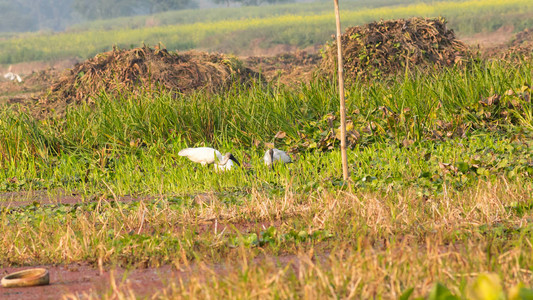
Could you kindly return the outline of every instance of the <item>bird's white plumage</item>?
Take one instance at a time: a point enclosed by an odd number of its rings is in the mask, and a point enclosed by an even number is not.
[[[21,77],[17,74],[11,72],[7,72],[9,73],[4,74],[4,78],[5,78],[12,81],[22,82],[22,81]]]
[[[187,148],[182,150],[177,154],[180,156],[184,156],[188,157],[191,161],[199,163],[203,165],[208,164],[212,164],[216,161],[222,161],[223,158],[221,153],[217,150],[209,147],[200,147],[196,148]]]
[[[215,171],[224,171],[231,170],[234,164],[232,160],[228,160],[224,165],[220,164],[214,164]]]
[[[231,153],[227,153],[224,157],[218,150],[208,147],[199,147],[197,148],[187,148],[180,151],[177,155],[188,157],[191,161],[199,163],[203,165],[210,164],[214,164],[215,170],[218,171],[222,171],[231,170],[235,162],[238,166],[240,164],[235,157]]]
[[[270,149],[265,152],[264,160],[265,164],[269,166],[273,163],[277,161],[279,161],[283,163],[289,163],[293,162],[289,155],[285,152],[281,150],[274,148],[275,149]],[[273,152],[271,154],[270,150],[271,151]]]

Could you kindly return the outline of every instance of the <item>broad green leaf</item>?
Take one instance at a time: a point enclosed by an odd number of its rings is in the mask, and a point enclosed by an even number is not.
[[[485,273],[479,275],[473,283],[467,290],[467,298],[474,300],[501,300],[505,299],[505,297],[500,279],[498,275],[493,273]]]
[[[412,287],[406,290],[400,295],[399,300],[408,300],[411,296],[414,291],[414,288]]]
[[[433,288],[430,293],[428,297],[428,300],[459,300],[460,298],[452,294],[450,290],[445,286],[439,283],[437,283]]]

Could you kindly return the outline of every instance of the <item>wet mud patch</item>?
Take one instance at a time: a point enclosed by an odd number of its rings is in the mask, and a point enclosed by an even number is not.
[[[139,296],[151,296],[170,282],[177,280],[185,274],[169,266],[165,266],[158,268],[148,268],[127,270],[122,268],[118,268],[110,270],[100,270],[89,265],[81,263],[62,266],[9,267],[0,269],[2,277],[9,273],[15,272],[36,267],[42,267],[48,269],[50,274],[50,285],[33,287],[19,288],[6,288],[0,287],[0,299],[17,299],[21,300],[30,299],[60,299],[64,296],[69,295],[79,296],[78,297],[102,295],[108,293],[112,293],[113,289],[110,281],[114,280],[116,286],[122,287],[126,286],[132,290]]]
[[[68,297],[87,298],[92,297],[97,298],[115,293],[126,293],[132,291],[137,298],[151,298],[163,295],[173,285],[179,286],[182,282],[186,285],[190,277],[207,281],[218,277],[222,278],[227,274],[241,269],[240,263],[227,261],[222,263],[213,264],[195,263],[188,266],[182,265],[177,266],[171,265],[166,265],[158,267],[138,268],[127,269],[118,267],[95,267],[85,263],[77,263],[65,265],[39,265],[33,266],[0,268],[0,276],[4,276],[10,273],[32,268],[45,268],[49,270],[50,276],[50,285],[21,288],[6,288],[0,287],[0,299],[26,300],[41,299],[64,299]],[[301,259],[296,255],[283,255],[277,256],[261,255],[252,259],[251,263],[258,265],[269,265],[284,269],[288,266],[297,274]],[[315,256],[319,261],[326,262],[326,254]]]

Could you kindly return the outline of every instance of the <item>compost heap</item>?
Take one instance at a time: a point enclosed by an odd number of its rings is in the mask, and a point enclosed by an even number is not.
[[[408,67],[433,65],[442,66],[449,66],[461,62],[468,54],[468,47],[458,40],[457,40],[453,31],[446,28],[446,21],[442,18],[431,19],[423,18],[404,19],[375,22],[366,25],[348,28],[345,33],[341,35],[342,49],[345,73],[348,80],[358,78],[374,78],[387,74],[393,74],[406,69],[406,63]],[[337,70],[337,45],[334,41],[332,44],[327,44],[323,50],[324,56],[320,69],[325,74],[333,75]]]
[[[220,54],[213,54],[192,51],[181,53],[170,53],[165,49],[153,48],[145,47],[128,50],[114,49],[108,52],[102,53],[82,63],[77,64],[70,70],[64,72],[51,86],[49,93],[40,100],[41,104],[52,106],[57,112],[57,106],[83,102],[92,102],[103,92],[111,95],[125,92],[154,91],[166,90],[181,94],[201,89],[209,91],[216,91],[228,86],[235,82],[247,82],[256,75],[253,71],[242,66],[241,62],[236,59]]]

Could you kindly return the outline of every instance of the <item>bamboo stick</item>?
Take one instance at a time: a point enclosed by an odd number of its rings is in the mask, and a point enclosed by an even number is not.
[[[338,53],[338,82],[339,86],[340,106],[341,130],[341,154],[342,160],[343,178],[345,181],[348,180],[347,152],[346,149],[346,121],[345,100],[344,87],[343,64],[342,50],[341,39],[341,31],[340,16],[338,0],[334,0],[335,11],[336,21],[337,43]]]

